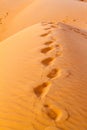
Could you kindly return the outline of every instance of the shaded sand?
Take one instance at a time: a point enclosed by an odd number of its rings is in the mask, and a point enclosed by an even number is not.
[[[35,0],[24,0],[14,1],[14,2],[11,0],[0,0],[0,41],[4,39],[4,35],[6,35],[6,38],[11,35],[8,35],[8,30],[11,29],[10,26],[12,22],[12,21],[14,18],[15,16],[16,18],[16,15],[29,5]]]
[[[16,34],[1,42],[0,43],[0,130],[87,130],[87,32],[73,26],[70,26],[62,23],[58,23],[56,28],[53,29],[49,34],[42,37],[41,34],[45,34],[49,31],[43,29],[46,27],[39,23],[25,29]],[[53,50],[47,51],[50,49],[46,49],[53,45]],[[62,56],[57,55],[60,52]],[[50,23],[47,24],[50,25]]]

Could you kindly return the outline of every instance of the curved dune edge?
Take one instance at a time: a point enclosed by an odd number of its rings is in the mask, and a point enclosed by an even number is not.
[[[26,28],[30,26],[38,23],[42,21],[52,21],[58,23],[56,22],[61,22],[84,29],[87,29],[87,17],[86,15],[87,5],[82,2],[80,2],[76,0],[65,0],[67,1],[60,0],[62,1],[56,0],[46,0],[48,1],[40,0],[29,0],[25,1],[23,0],[16,2],[18,1],[12,2],[13,1],[4,0],[3,5],[1,0],[0,3],[2,5],[0,9],[1,9],[0,20],[0,41],[2,41],[9,37]],[[6,13],[8,13],[8,15],[6,18]]]
[[[86,61],[87,55],[87,32],[71,26],[61,23],[45,22],[41,22],[43,23],[36,24],[28,28],[23,30],[0,43],[0,64],[1,62],[0,69],[0,109],[0,129],[5,130],[23,130],[27,129],[34,130],[52,130],[50,129],[59,130],[71,130],[69,129],[75,130],[79,129],[80,130],[87,129],[87,120],[86,116],[87,106],[87,93],[86,95],[87,87],[87,59]]]

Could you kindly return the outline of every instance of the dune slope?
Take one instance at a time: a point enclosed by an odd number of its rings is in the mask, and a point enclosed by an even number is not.
[[[8,0],[0,0],[0,41],[3,40],[3,39],[8,37],[7,34],[9,33],[7,33],[11,26],[10,26],[14,18],[17,14],[23,10],[33,2],[35,0],[18,0],[20,1],[14,0],[16,1]],[[6,35],[6,37],[3,36]]]
[[[48,22],[43,22],[32,26],[12,36],[0,43],[0,87],[0,129],[5,130],[72,130],[87,130],[87,102],[86,104],[87,98],[87,59],[87,32],[71,26],[61,23],[55,24],[51,22],[47,23]]]

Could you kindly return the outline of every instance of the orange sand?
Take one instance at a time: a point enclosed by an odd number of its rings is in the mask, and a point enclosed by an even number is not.
[[[8,6],[6,0],[1,0],[0,4],[2,15],[0,17],[1,22],[0,27],[0,90],[0,130],[87,130],[87,19],[86,15],[87,9],[87,3],[74,0],[51,0],[53,1],[47,0],[23,0],[14,3],[8,2]],[[6,4],[5,8],[1,6]],[[11,7],[15,7],[14,9]]]

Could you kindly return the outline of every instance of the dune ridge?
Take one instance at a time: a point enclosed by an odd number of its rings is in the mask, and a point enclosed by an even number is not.
[[[48,1],[40,0],[28,0],[27,2],[23,0],[20,2],[16,2],[12,4],[12,2],[11,1],[12,7],[16,7],[15,8],[14,10],[10,10],[10,5],[8,4],[8,9],[7,6],[4,13],[8,12],[9,14],[6,20],[5,19],[5,24],[0,25],[1,30],[0,33],[0,41],[1,41],[22,30],[23,29],[35,24],[36,24],[42,21],[63,22],[65,22],[64,23],[79,27],[80,28],[87,29],[87,19],[86,15],[87,5],[75,0],[65,0],[67,1],[60,0],[62,1],[56,0],[46,0]],[[7,2],[9,3],[11,2]],[[1,5],[3,5],[2,3]],[[73,9],[74,7],[74,11]],[[9,12],[8,10],[9,8]]]

